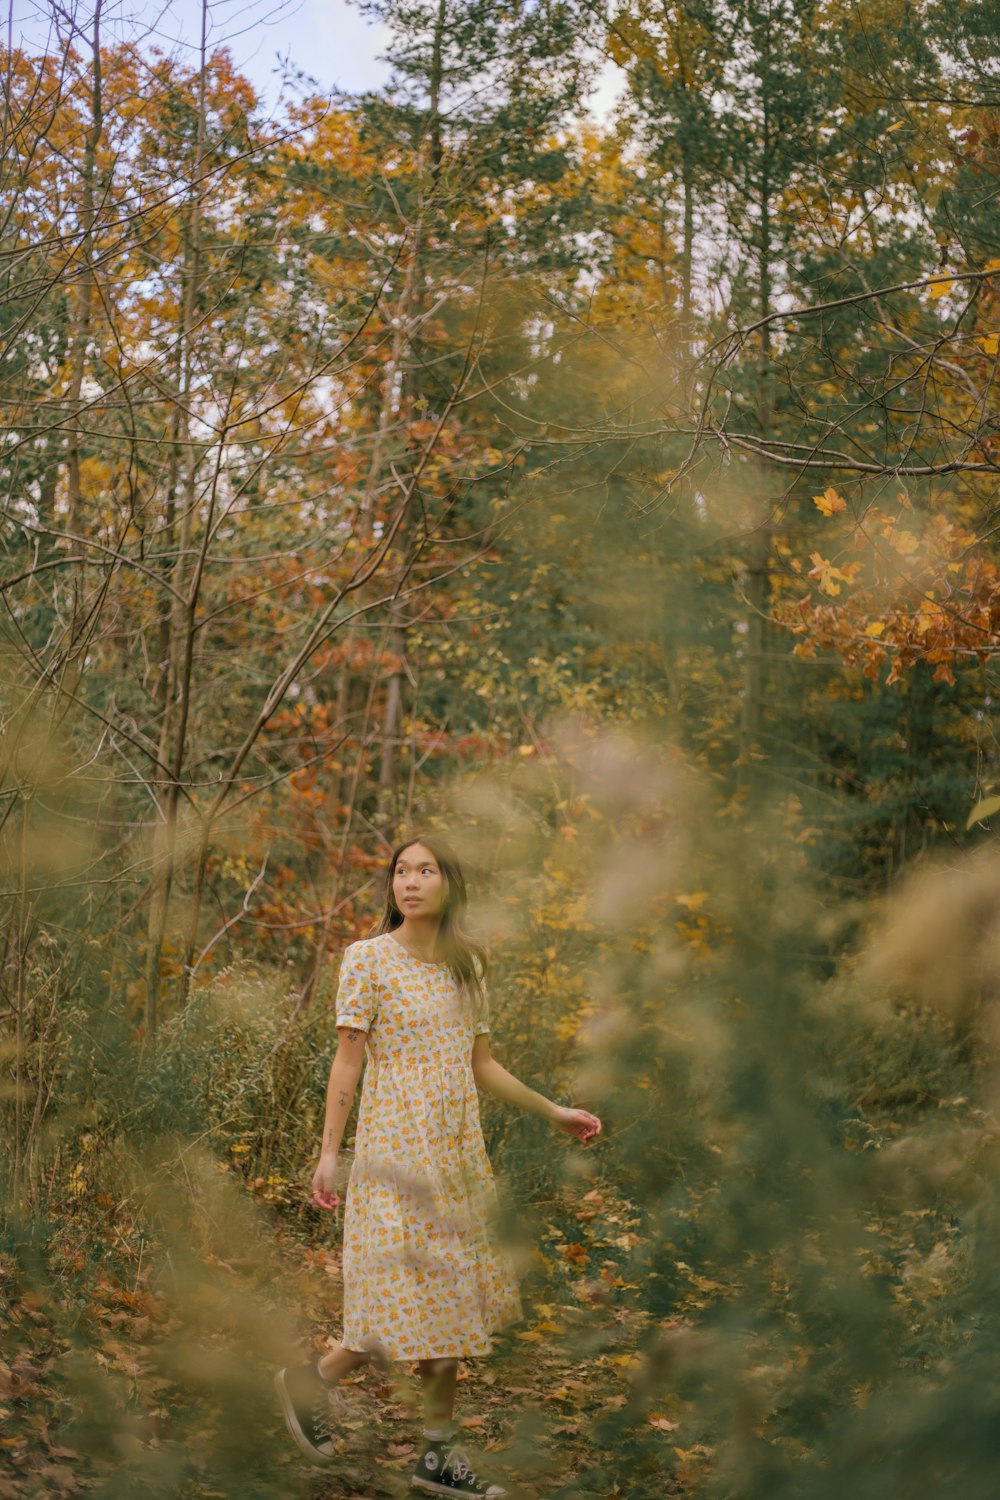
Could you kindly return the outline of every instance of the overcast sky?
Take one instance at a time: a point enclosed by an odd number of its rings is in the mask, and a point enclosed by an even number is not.
[[[389,71],[380,59],[386,43],[385,30],[370,23],[349,0],[209,0],[209,46],[227,45],[240,69],[248,75],[269,106],[274,107],[281,84],[281,58],[313,77],[320,92],[340,90],[351,92],[377,87],[386,80]],[[143,35],[169,51],[189,49],[193,61],[200,41],[202,14],[201,0],[104,0],[104,36]],[[13,0],[14,39],[34,51],[49,46],[49,8],[44,0]],[[619,70],[609,63],[592,100],[592,108],[601,115],[610,109],[618,90]],[[59,0],[60,9],[67,10],[75,4],[81,23],[93,12],[91,0]]]

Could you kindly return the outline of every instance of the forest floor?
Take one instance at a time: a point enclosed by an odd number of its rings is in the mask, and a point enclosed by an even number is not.
[[[58,1235],[26,1258],[13,1249],[0,1256],[5,1322],[0,1360],[0,1500],[31,1500],[41,1495],[154,1496],[215,1500],[301,1496],[305,1500],[374,1500],[406,1494],[421,1439],[420,1389],[416,1366],[395,1365],[385,1374],[370,1367],[342,1384],[351,1413],[343,1418],[343,1459],[326,1470],[309,1468],[291,1443],[278,1413],[271,1378],[288,1339],[288,1307],[295,1306],[302,1347],[323,1348],[339,1302],[339,1249],[274,1216],[269,1278],[261,1285],[260,1264],[198,1253],[199,1272],[172,1296],[155,1247],[116,1227],[121,1254],[97,1259],[92,1250],[97,1221],[78,1208]],[[582,1195],[566,1193],[535,1207],[547,1224],[520,1324],[498,1336],[491,1357],[460,1364],[457,1412],[463,1443],[478,1473],[523,1498],[660,1495],[694,1487],[709,1450],[677,1448],[676,1414],[643,1407],[637,1418],[662,1440],[663,1467],[618,1481],[612,1430],[601,1427],[626,1405],[644,1316],[627,1304],[628,1285],[621,1273],[637,1238],[631,1207],[596,1189]]]

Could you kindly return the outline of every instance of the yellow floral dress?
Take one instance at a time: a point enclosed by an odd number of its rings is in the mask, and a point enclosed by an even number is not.
[[[477,1022],[447,965],[417,960],[388,932],[350,945],[343,956],[336,1002],[336,1023],[368,1032],[367,1058],[357,1121],[354,1158],[345,1198],[342,1263],[344,1291],[342,1346],[359,1352],[378,1346],[392,1359],[481,1356],[491,1351],[490,1333],[522,1315],[513,1259],[494,1237],[497,1191],[482,1132],[471,1055],[474,1035],[488,1033],[488,1014]]]

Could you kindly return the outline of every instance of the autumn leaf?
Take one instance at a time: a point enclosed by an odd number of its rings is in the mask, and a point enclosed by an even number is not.
[[[813,496],[813,502],[823,515],[829,516],[846,510],[846,501],[834,488],[828,487],[822,494]]]
[[[945,296],[955,284],[955,279],[948,277],[939,277],[930,281],[929,288],[932,298],[939,299]]]
[[[1000,351],[1000,333],[994,332],[976,339],[976,341],[985,355],[994,356]]]
[[[970,830],[976,823],[984,821],[1000,812],[1000,795],[994,795],[977,803],[968,817],[966,824],[966,830]]]
[[[911,556],[917,549],[919,545],[919,540],[912,532],[902,531],[895,531],[890,538],[890,542],[895,551],[903,556]]]
[[[815,579],[821,591],[830,596],[838,596],[841,591],[840,582],[849,582],[850,578],[844,571],[834,565],[817,552],[812,552],[809,557],[814,566],[810,571],[809,576]]]

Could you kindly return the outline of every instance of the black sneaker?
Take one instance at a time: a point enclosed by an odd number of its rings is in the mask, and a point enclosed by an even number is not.
[[[429,1439],[411,1479],[411,1487],[435,1494],[450,1496],[478,1497],[482,1500],[500,1500],[509,1493],[499,1485],[488,1485],[473,1472],[466,1453],[454,1442]]]
[[[327,1464],[338,1455],[339,1447],[333,1440],[333,1413],[344,1408],[343,1398],[335,1387],[321,1378],[314,1363],[286,1368],[277,1373],[274,1380],[286,1424],[293,1439],[303,1454],[315,1463]]]

